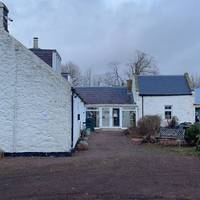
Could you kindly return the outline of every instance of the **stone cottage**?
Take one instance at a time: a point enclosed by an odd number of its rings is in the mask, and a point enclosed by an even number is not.
[[[194,107],[195,99],[195,93],[192,87],[191,82],[187,73],[184,75],[171,75],[145,76],[133,76],[132,87],[133,97],[136,104],[136,118],[137,120],[146,115],[159,115],[162,120],[162,126],[167,126],[172,117],[175,116],[179,119],[179,123],[188,122],[195,123],[195,111]]]
[[[135,116],[136,106],[134,102],[132,93],[130,84],[128,84],[130,87],[126,88],[127,87],[79,87],[75,88],[76,92],[82,97],[86,104],[86,119],[93,119],[94,123],[94,128],[97,129],[110,129],[108,130],[126,129],[131,126],[134,126],[136,122]]]
[[[158,76],[138,76],[134,75],[132,80],[127,80],[127,87],[84,87],[76,88],[77,93],[86,101],[86,118],[93,118],[95,125],[95,129],[124,129],[136,125],[139,119],[147,115],[159,115],[162,120],[162,126],[167,126],[174,115],[179,119],[179,123],[188,122],[195,123],[195,110],[194,106],[195,100],[195,93],[192,87],[188,74],[184,75]],[[198,110],[198,105],[196,105],[196,110]]]
[[[72,87],[71,89],[71,93],[72,91],[71,98],[71,125],[72,123],[71,130],[71,145],[72,149],[74,149],[81,135],[81,131],[85,128],[84,124],[86,120],[86,117],[85,112],[86,114],[85,102],[77,93]],[[48,49],[40,48],[39,45],[39,41],[38,37],[34,37],[33,40],[33,48],[28,49],[30,50],[47,64],[49,65],[49,67],[53,69],[56,73],[61,74],[62,74],[62,76],[67,82],[71,84],[71,78],[69,73],[63,73],[61,69],[61,57],[57,51],[56,49]]]
[[[25,47],[12,36],[8,33],[8,8],[0,1],[0,83],[1,81],[0,90],[0,149],[9,154],[29,154],[33,155],[44,154],[69,154],[74,146],[72,135],[72,93],[70,84],[58,73],[36,55]]]

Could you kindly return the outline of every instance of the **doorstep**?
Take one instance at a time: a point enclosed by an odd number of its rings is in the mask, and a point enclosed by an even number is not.
[[[117,132],[115,131],[119,132],[123,131],[126,129],[116,128],[101,128],[99,129],[95,129],[95,132],[99,133],[97,132],[103,132],[101,131],[106,132]]]

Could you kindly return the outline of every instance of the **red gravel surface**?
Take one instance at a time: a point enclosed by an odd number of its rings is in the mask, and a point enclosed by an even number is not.
[[[0,200],[11,200],[9,199],[30,200],[64,199],[74,200],[78,199],[82,200],[91,199],[103,200],[134,199],[138,200],[171,199],[175,200],[200,199],[200,161],[198,158],[182,156],[168,153],[162,153],[154,149],[147,148],[142,145],[133,145],[130,139],[125,136],[121,133],[102,132],[91,135],[89,139],[90,151],[78,152],[72,157],[52,158],[54,157],[40,158],[5,158],[0,161]]]

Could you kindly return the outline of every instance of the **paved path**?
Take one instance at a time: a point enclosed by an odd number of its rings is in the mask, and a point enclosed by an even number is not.
[[[166,153],[162,153],[156,150],[152,150],[143,146],[134,146],[128,138],[121,133],[99,133],[91,136],[89,140],[90,146],[90,150],[86,152],[82,152],[76,153],[72,158],[7,158],[0,161],[0,199],[4,200],[17,199],[21,200],[26,199],[41,200],[52,199],[67,199],[71,200],[75,199],[79,199],[83,200],[88,199],[108,200],[129,199],[182,199],[200,199],[200,161],[196,158],[180,156]]]

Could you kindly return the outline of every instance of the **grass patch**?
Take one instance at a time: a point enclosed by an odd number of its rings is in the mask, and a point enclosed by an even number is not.
[[[198,151],[196,151],[196,147],[166,147],[170,149],[167,150],[173,153],[175,153],[182,156],[189,156],[200,157],[200,152]]]
[[[196,151],[196,147],[186,147],[170,146],[164,146],[156,144],[149,144],[145,145],[145,149],[146,148],[149,150],[147,151],[152,151],[157,152],[163,154],[173,154],[177,155],[184,156],[199,157],[200,159],[200,152],[198,151]]]

